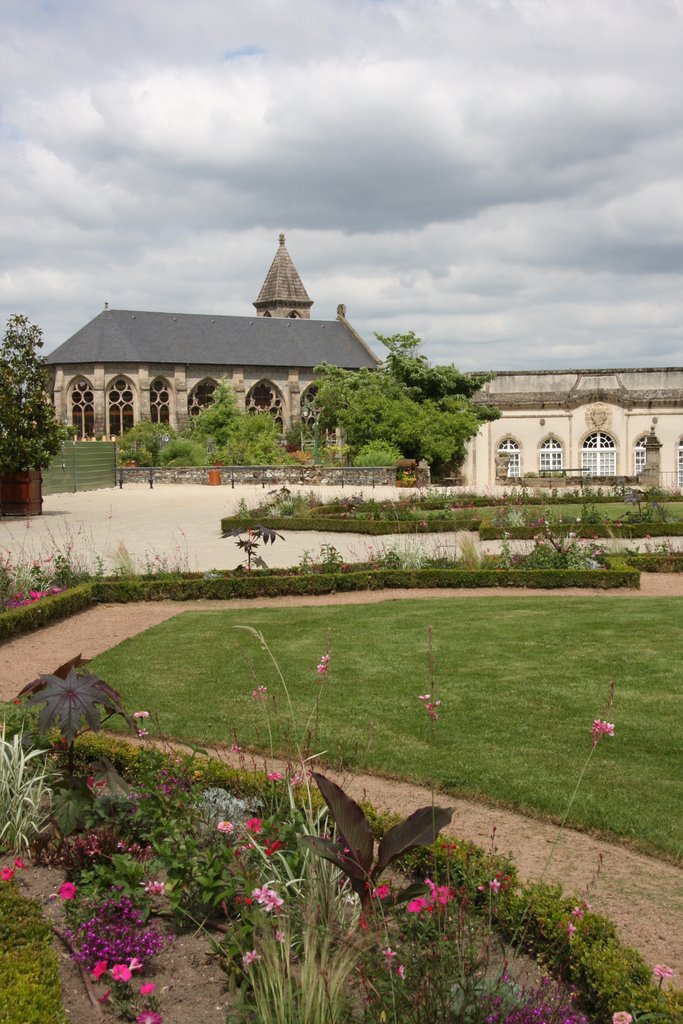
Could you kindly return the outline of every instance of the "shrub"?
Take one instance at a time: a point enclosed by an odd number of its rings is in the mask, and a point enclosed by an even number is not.
[[[58,960],[51,944],[52,934],[49,924],[43,919],[41,905],[27,899],[18,892],[14,884],[2,883],[0,887],[0,1024],[67,1024],[68,1019],[62,1007]]]
[[[389,467],[394,466],[403,456],[400,450],[387,442],[379,441],[373,441],[360,448],[353,460],[353,465],[360,467]]]

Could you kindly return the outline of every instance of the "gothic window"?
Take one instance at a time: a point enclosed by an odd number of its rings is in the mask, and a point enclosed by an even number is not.
[[[541,445],[539,452],[539,468],[541,472],[548,472],[563,469],[563,451],[561,443],[556,438],[547,438]]]
[[[636,441],[634,452],[634,472],[636,476],[645,469],[646,459],[646,450],[645,446],[648,435],[644,435]]]
[[[170,422],[170,393],[168,384],[163,378],[156,378],[152,383],[150,387],[150,418],[152,423],[167,424]]]
[[[213,402],[213,395],[217,387],[217,382],[207,379],[199,383],[190,393],[188,403],[188,410],[191,417],[197,416],[205,408],[209,407]]]
[[[312,426],[315,421],[315,416],[312,409],[311,404],[316,395],[317,389],[316,385],[312,384],[307,387],[301,395],[300,401],[301,413],[301,421],[308,426]]]
[[[608,434],[597,431],[587,436],[582,447],[582,468],[587,476],[616,476],[616,447],[614,439]]]
[[[269,413],[278,423],[282,429],[283,423],[283,417],[282,413],[283,403],[282,397],[277,389],[269,382],[261,381],[250,390],[246,397],[246,411],[253,413]]]
[[[499,445],[498,450],[499,455],[509,455],[507,477],[519,477],[521,473],[521,454],[519,444],[512,439],[508,438],[502,441]]]
[[[294,310],[293,310],[288,314],[288,318],[295,319],[300,318],[300,316],[298,312]]]
[[[94,394],[90,383],[84,379],[79,379],[73,386],[71,393],[71,424],[77,428],[77,437],[84,438],[94,435]]]
[[[678,448],[678,486],[683,488],[683,441],[680,441]]]
[[[134,426],[134,395],[130,383],[124,378],[116,378],[110,386],[107,397],[108,431],[110,435],[120,436],[123,432]]]

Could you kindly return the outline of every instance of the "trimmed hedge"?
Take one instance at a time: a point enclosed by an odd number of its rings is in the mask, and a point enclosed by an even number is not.
[[[325,516],[307,518],[271,517],[243,519],[236,517],[228,517],[221,519],[221,531],[226,532],[236,527],[247,528],[259,525],[278,531],[312,531],[330,533],[354,533],[373,536],[393,534],[425,534],[435,532],[476,531],[479,527],[479,520],[465,517],[439,520],[397,519],[378,519],[374,521],[367,519],[337,519]]]
[[[440,839],[433,847],[416,849],[400,859],[399,868],[417,879],[429,878],[458,888],[470,904],[488,912],[493,908],[493,920],[506,938],[552,968],[554,973],[575,984],[595,1024],[610,1024],[612,1014],[620,1010],[656,1011],[659,1024],[680,1024],[683,1020],[683,989],[668,989],[660,993],[653,982],[652,970],[638,951],[622,944],[611,920],[591,911],[578,921],[572,914],[573,907],[582,905],[582,898],[563,894],[558,887],[519,881],[515,865],[510,858],[489,852],[471,842]],[[90,760],[106,754],[118,770],[134,782],[150,755],[150,748],[130,745],[119,738],[88,734],[77,740],[77,753],[85,770]],[[225,786],[239,795],[259,795],[265,784],[264,773],[243,773],[224,765],[220,760],[194,756],[197,782],[204,786]],[[366,802],[362,805],[377,840],[398,818],[378,813]],[[501,890],[491,908],[490,880],[495,877],[501,879]],[[567,923],[575,923],[576,933],[569,938]],[[155,757],[171,761],[172,755],[155,752]]]
[[[628,564],[642,572],[659,573],[683,573],[683,553],[672,553],[664,554],[660,553],[644,554],[634,552],[625,554],[624,559]]]
[[[564,525],[577,537],[583,539],[606,538],[643,538],[677,536],[683,536],[683,522],[678,521],[667,523],[623,523],[619,527],[612,523]],[[486,525],[482,523],[479,528],[480,540],[513,539],[532,539],[539,534],[539,526],[500,526]]]
[[[386,569],[287,576],[282,576],[256,570],[251,573],[208,579],[200,578],[171,580],[143,579],[98,581],[92,585],[94,601],[124,603],[138,601],[220,599],[286,596],[305,596],[366,590],[432,588],[490,588],[515,587],[547,589],[573,587],[608,589],[639,586],[639,570],[626,567],[620,570],[550,569],[506,570],[502,569],[478,570],[438,569],[392,570]]]
[[[93,583],[85,583],[69,589],[61,593],[43,598],[28,605],[3,611],[0,615],[0,643],[11,639],[16,636],[41,628],[68,617],[92,606],[93,602]]]
[[[52,934],[49,924],[43,919],[40,905],[22,895],[13,883],[0,883],[0,1024],[67,1024],[68,1018],[62,1006],[58,959],[51,945]]]

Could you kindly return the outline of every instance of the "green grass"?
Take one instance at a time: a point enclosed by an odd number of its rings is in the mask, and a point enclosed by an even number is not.
[[[251,626],[262,631],[291,689],[296,737],[303,742],[319,692],[321,696],[318,731],[312,743],[332,761],[421,782],[431,781],[457,794],[479,796],[549,816],[561,817],[589,751],[592,719],[602,716],[616,723],[616,736],[600,740],[570,816],[572,824],[604,830],[673,857],[683,858],[683,599],[501,598],[389,601],[372,605],[186,613],[119,645],[92,662],[92,670],[121,690],[128,707],[158,714],[162,730],[174,736],[207,743],[224,741],[268,748],[266,706],[251,699],[251,689],[264,684],[277,703],[267,705],[277,748],[284,748],[289,710],[272,661],[251,634],[234,626]],[[434,740],[418,694],[432,691],[443,702]],[[329,675],[320,685],[315,666],[329,644],[332,656]],[[435,679],[430,683],[427,668],[427,630],[432,625]],[[611,680],[616,682],[616,702],[609,714],[604,707]]]

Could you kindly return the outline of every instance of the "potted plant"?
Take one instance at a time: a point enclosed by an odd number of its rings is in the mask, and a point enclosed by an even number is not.
[[[9,318],[0,350],[0,511],[10,515],[39,515],[42,511],[42,471],[58,451],[65,434],[64,428],[58,423],[49,395],[49,374],[39,353],[42,343],[42,331],[23,315],[14,315]]]

